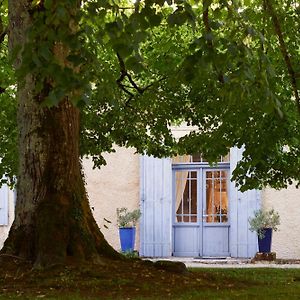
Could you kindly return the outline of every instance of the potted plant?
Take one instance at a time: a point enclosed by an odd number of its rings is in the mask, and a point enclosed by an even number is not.
[[[117,223],[119,228],[119,232],[121,247],[122,252],[131,252],[134,250],[135,238],[135,234],[136,230],[135,226],[141,215],[141,213],[139,209],[134,210],[130,212],[127,208],[123,207],[117,209]]]
[[[254,217],[249,219],[250,228],[249,228],[253,233],[253,231],[257,232],[258,238],[259,252],[262,253],[267,253],[271,252],[272,230],[277,231],[278,229],[278,225],[280,225],[280,218],[278,212],[274,211],[274,209],[267,211],[260,209],[254,212]]]

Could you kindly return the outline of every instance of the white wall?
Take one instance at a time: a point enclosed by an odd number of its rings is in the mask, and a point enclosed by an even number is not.
[[[116,209],[124,206],[131,210],[139,207],[139,180],[140,176],[139,163],[139,156],[135,154],[133,149],[116,148],[117,152],[106,155],[107,161],[107,165],[102,167],[101,170],[97,169],[92,170],[93,164],[90,159],[84,159],[83,164],[87,186],[87,190],[91,207],[94,207],[93,214],[102,232],[107,240],[116,250],[120,249],[118,230],[116,223]],[[8,235],[9,230],[14,218],[14,194],[11,190],[9,193],[9,225],[0,225],[0,248],[2,248],[4,242]],[[136,239],[136,249],[138,249],[139,243],[139,226],[137,226]],[[104,218],[111,220],[111,224],[104,222]],[[108,225],[108,229],[104,228],[104,224]]]
[[[107,161],[107,165],[99,169],[92,170],[92,161],[86,158],[83,163],[86,176],[87,188],[91,206],[94,207],[93,213],[98,224],[105,237],[116,250],[120,249],[118,230],[116,223],[116,209],[123,206],[127,207],[131,210],[139,207],[139,189],[140,181],[139,156],[135,154],[133,149],[117,148],[117,152],[106,155]],[[272,250],[276,252],[278,258],[300,258],[300,190],[290,186],[288,189],[279,191],[270,188],[266,189],[262,192],[262,202],[264,207],[268,209],[273,208],[279,212],[281,220],[279,231],[274,233],[273,237]],[[13,221],[14,213],[14,195],[12,191],[9,194],[9,226],[0,226],[0,248],[8,235],[9,228]],[[136,249],[138,249],[139,243],[139,227],[136,238]],[[108,224],[104,222],[104,218],[110,220],[113,224]],[[104,228],[104,224],[108,225],[108,229]]]
[[[127,207],[130,211],[139,207],[139,182],[140,178],[139,161],[139,156],[134,153],[134,149],[116,148],[116,153],[112,153],[105,156],[107,162],[107,166],[102,166],[101,170],[97,169],[92,169],[93,164],[91,160],[85,159],[83,163],[87,185],[87,189],[91,207],[94,207],[93,214],[103,234],[108,241],[116,250],[120,250],[119,235],[116,220],[116,208]],[[136,249],[138,249],[139,243],[139,226],[137,226],[136,239]],[[104,222],[104,217],[112,222],[111,224]],[[103,224],[106,224],[109,228],[105,228]]]
[[[106,238],[116,250],[120,249],[118,230],[116,223],[116,208],[125,206],[131,209],[139,208],[139,186],[140,182],[139,159],[138,155],[134,155],[134,150],[130,149],[118,148],[116,153],[106,155],[107,165],[102,167],[101,170],[92,170],[92,162],[88,160],[83,161],[86,173],[87,187],[91,204],[94,208],[94,216]],[[280,213],[281,223],[279,227],[279,231],[274,233],[273,237],[272,250],[276,252],[278,258],[300,258],[300,190],[293,187],[279,191],[268,188],[262,191],[262,205],[268,209],[273,208]],[[104,228],[104,224],[103,217],[111,220],[113,224],[109,224],[109,229]],[[139,241],[139,232],[137,232],[136,250],[138,249]]]
[[[281,223],[279,227],[279,231],[273,233],[272,246],[272,251],[276,252],[278,258],[295,258],[300,259],[300,189],[296,189],[296,188],[292,186],[287,189],[284,189],[279,191],[269,188],[265,189],[262,193],[262,199],[263,207],[269,209],[273,208],[279,212]]]

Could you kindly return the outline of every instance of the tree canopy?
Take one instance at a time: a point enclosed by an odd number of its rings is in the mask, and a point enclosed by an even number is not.
[[[186,153],[202,153],[212,163],[234,146],[244,147],[244,154],[234,173],[234,178],[244,189],[259,188],[269,185],[279,189],[300,180],[300,94],[300,6],[297,0],[187,0],[147,0],[143,1],[93,0],[88,1],[66,0],[30,0],[33,24],[28,33],[26,46],[22,48],[14,47],[9,61],[7,55],[8,44],[6,34],[8,8],[5,1],[1,1],[0,98],[1,107],[0,118],[0,172],[11,177],[17,173],[17,146],[15,82],[21,83],[29,72],[37,81],[35,93],[44,95],[41,105],[57,106],[66,95],[81,109],[81,155],[91,155],[97,167],[104,163],[102,153],[113,151],[114,144],[135,148],[138,152],[160,157]],[[173,137],[171,127],[185,122],[195,128],[187,135],[177,140]],[[14,73],[10,63],[22,56],[22,63]],[[80,6],[79,13],[72,10],[75,2]]]

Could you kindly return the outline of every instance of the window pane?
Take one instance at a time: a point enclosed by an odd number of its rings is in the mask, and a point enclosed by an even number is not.
[[[176,200],[175,209],[176,215],[175,222],[197,222],[197,171],[176,171]]]
[[[199,153],[191,155],[187,155],[177,156],[172,158],[172,162],[173,164],[184,163],[204,163],[208,161]],[[218,162],[230,162],[230,157],[229,153],[225,156],[220,156]]]
[[[206,210],[204,216],[204,220],[209,223],[215,222],[213,223],[228,222],[228,199],[227,176],[227,171],[212,171],[214,172],[208,171],[210,172],[206,172]]]
[[[192,155],[192,162],[202,162],[202,158],[200,154],[196,154]]]

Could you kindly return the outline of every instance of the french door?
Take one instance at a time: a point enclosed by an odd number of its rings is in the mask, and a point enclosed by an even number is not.
[[[203,167],[187,168],[181,167],[179,168],[173,168],[173,256],[180,256],[205,257],[218,257],[229,256],[229,228],[230,224],[229,215],[229,168],[224,167],[216,168]]]

